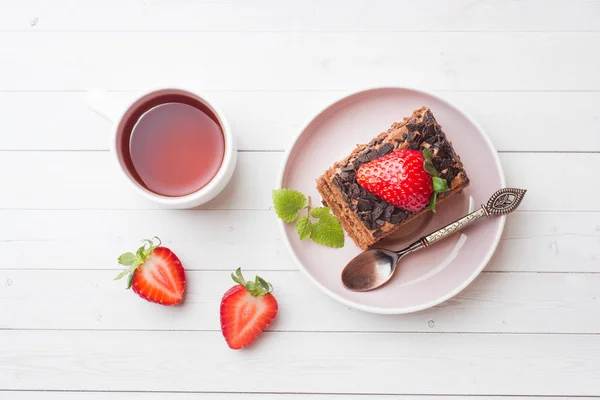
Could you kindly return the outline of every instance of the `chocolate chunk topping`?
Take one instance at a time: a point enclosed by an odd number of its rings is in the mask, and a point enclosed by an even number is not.
[[[452,166],[453,162],[453,161],[449,159],[435,158],[434,157],[433,162],[433,163],[437,171],[442,171]]]
[[[334,175],[333,177],[333,181],[335,185],[339,187],[340,185],[341,187],[341,182],[342,182],[339,176],[338,175]]]
[[[392,152],[394,148],[393,144],[387,143],[383,145],[382,145],[377,152],[378,156],[379,157],[377,158],[382,157]]]
[[[373,208],[373,204],[372,202],[365,199],[359,198],[357,202],[357,207],[359,211],[367,211],[372,209]]]
[[[388,222],[390,222],[391,216],[395,209],[395,208],[393,205],[389,204],[387,204],[385,209],[381,218],[385,221]]]
[[[375,205],[375,207],[371,212],[371,217],[373,221],[377,220],[383,213],[385,208],[387,204],[385,201],[381,200]]]
[[[365,163],[369,161],[368,152],[362,152],[357,158],[357,160],[361,163]]]
[[[384,232],[380,229],[377,229],[377,230],[373,232],[373,237],[377,238],[378,237],[382,235],[383,233]]]
[[[348,172],[342,171],[339,175],[342,181],[347,182],[353,182],[355,179],[355,173],[353,172]]]
[[[349,197],[347,193],[346,192],[342,192],[342,195],[345,201],[348,202],[349,202]]]
[[[378,151],[374,149],[372,149],[367,153],[368,161],[370,161],[374,160],[379,157],[378,155]]]
[[[394,224],[398,224],[405,220],[408,216],[407,212],[404,211],[400,209],[395,209],[391,216],[390,221],[390,223]]]

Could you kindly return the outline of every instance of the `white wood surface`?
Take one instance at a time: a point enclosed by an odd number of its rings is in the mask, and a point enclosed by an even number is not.
[[[251,0],[54,0],[0,0],[0,291],[0,399],[110,399],[288,399],[392,398],[434,400],[465,398],[480,400],[600,398],[600,207],[597,171],[600,164],[600,0],[422,0]],[[299,128],[320,108],[349,91],[373,85],[407,85],[433,90],[457,105],[481,123],[498,150],[510,185],[529,188],[524,204],[509,218],[497,253],[478,279],[455,298],[430,310],[404,316],[368,315],[333,302],[304,278],[287,256],[270,203],[283,155]],[[232,182],[218,198],[197,210],[161,210],[132,193],[116,173],[107,150],[110,124],[84,106],[86,89],[107,89],[118,103],[139,90],[167,83],[191,86],[207,92],[223,108],[239,141],[239,164]],[[115,256],[157,233],[178,253],[188,270],[189,292],[184,306],[166,309],[140,301],[111,278],[118,272]],[[274,282],[281,310],[276,322],[253,347],[238,353],[228,350],[219,332],[218,307],[221,295],[230,286],[228,272],[239,265]]]
[[[301,400],[308,398],[316,400],[337,400],[341,399],[356,400],[362,400],[367,396],[361,395],[335,394],[311,394],[310,397],[304,394],[269,394],[265,393],[255,394],[227,393],[174,393],[164,392],[154,393],[144,392],[70,391],[66,392],[48,391],[6,391],[2,393],[9,398],[16,400],[36,400],[40,399],[47,400],[96,400],[100,399],[117,400],[187,400],[200,398],[210,400],[232,399],[237,400],[260,400],[264,399]],[[589,399],[590,397],[525,396],[469,396],[469,400],[557,400],[580,399]],[[422,400],[438,400],[461,399],[465,396],[445,396],[417,396]],[[406,395],[377,395],[376,398],[391,399],[412,399],[416,396]]]
[[[182,391],[237,392],[348,393],[449,394],[564,394],[579,395],[593,393],[598,387],[591,378],[600,375],[600,338],[596,335],[521,335],[389,333],[267,332],[246,352],[233,352],[225,344],[220,332],[172,331],[41,331],[1,331],[0,350],[3,362],[13,369],[0,375],[0,386],[10,389],[131,390],[167,391],[175,385]]]
[[[597,106],[600,101],[600,92],[526,91],[517,93],[500,91],[438,91],[439,95],[461,107],[481,124],[500,152],[521,151],[600,151],[600,110]],[[107,132],[110,128],[110,123],[85,106],[85,91],[0,91],[0,109],[7,110],[0,122],[0,130],[14,132],[0,143],[0,150],[108,150]],[[345,91],[252,91],[237,90],[233,91],[211,91],[207,92],[223,109],[237,138],[240,150],[284,150],[309,118],[318,110],[344,95]],[[124,102],[136,92],[123,91],[109,92],[116,102]],[[564,136],[571,131],[576,127],[579,140],[571,140]],[[39,110],[38,118],[28,118],[29,107]],[[50,130],[54,135],[46,134]]]

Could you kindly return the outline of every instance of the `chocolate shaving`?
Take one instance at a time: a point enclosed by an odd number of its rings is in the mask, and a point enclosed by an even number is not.
[[[377,152],[378,156],[379,157],[377,158],[382,157],[392,152],[394,148],[393,144],[387,143],[383,145],[382,145]]]
[[[357,207],[359,211],[367,211],[372,209],[373,207],[373,203],[367,200],[360,198],[359,198],[357,202]]]
[[[382,200],[377,203],[375,207],[371,212],[371,219],[374,221],[378,219],[382,214],[387,204],[386,202]]]

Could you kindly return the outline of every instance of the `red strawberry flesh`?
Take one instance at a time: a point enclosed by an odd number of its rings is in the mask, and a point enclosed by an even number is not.
[[[399,150],[362,165],[358,170],[356,177],[358,184],[374,195],[397,207],[413,212],[418,212],[428,205],[433,192],[432,177],[424,170],[424,158],[422,152],[415,150]]]
[[[149,301],[165,305],[172,305],[180,303],[182,301],[186,283],[184,271],[182,264],[175,254],[167,248],[163,247],[157,247],[143,264],[135,270],[132,282],[132,290],[143,298]]]

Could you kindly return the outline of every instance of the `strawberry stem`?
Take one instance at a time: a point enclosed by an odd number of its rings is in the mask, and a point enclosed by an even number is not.
[[[254,281],[246,281],[243,277],[240,267],[235,272],[231,274],[233,280],[237,283],[245,287],[248,292],[253,296],[258,297],[272,292],[273,288],[271,284],[262,278],[257,275]]]
[[[439,177],[439,173],[435,167],[432,160],[432,153],[428,148],[424,148],[422,152],[424,159],[423,167],[427,173],[432,176],[432,180],[433,192],[431,196],[429,204],[429,208],[434,212],[436,212],[436,207],[437,197],[439,193],[445,192],[449,190],[447,182],[445,179]]]

